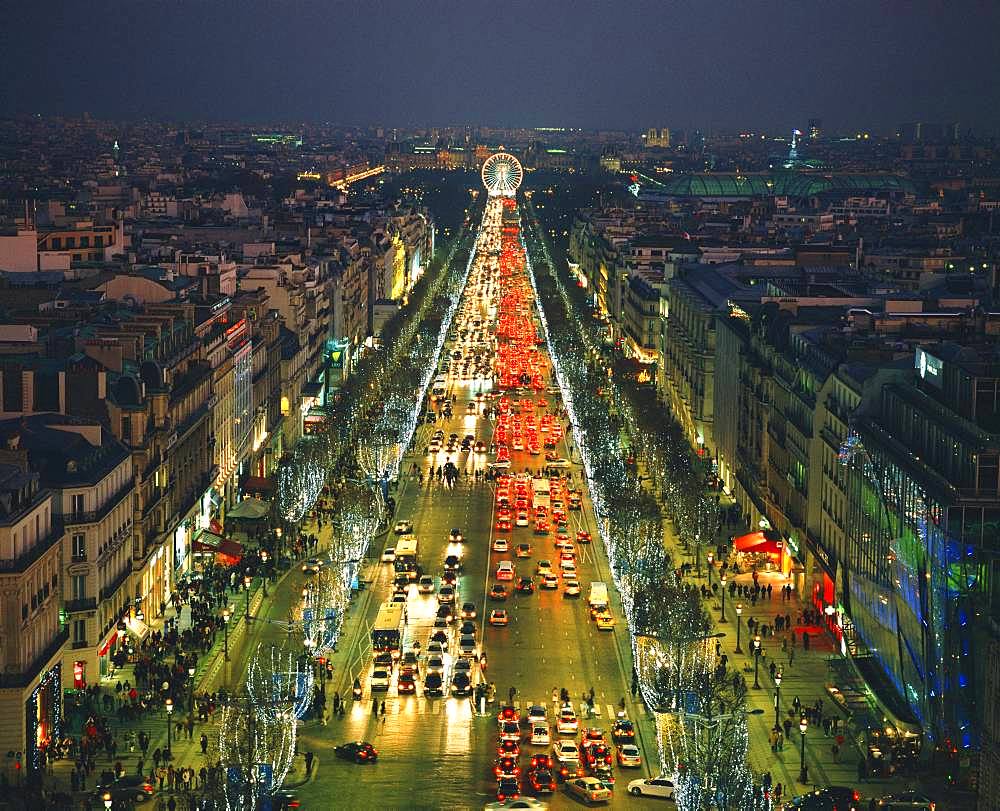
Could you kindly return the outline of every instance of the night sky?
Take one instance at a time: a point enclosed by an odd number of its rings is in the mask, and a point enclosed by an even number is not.
[[[310,120],[349,124],[422,125],[575,126],[593,128],[804,128],[808,117],[821,117],[827,130],[869,129],[889,133],[901,121],[958,122],[981,133],[1000,132],[1000,3],[785,0],[781,2],[646,2],[578,0],[362,0],[346,3],[329,0],[134,0],[128,4],[103,0],[8,0],[0,24],[0,113],[78,114],[88,110],[95,117],[269,121]]]

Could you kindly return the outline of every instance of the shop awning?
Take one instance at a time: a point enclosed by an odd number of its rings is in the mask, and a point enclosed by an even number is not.
[[[225,540],[222,536],[207,530],[202,530],[192,542],[192,552],[219,552],[221,543]]]
[[[235,506],[228,514],[229,518],[249,519],[254,520],[266,517],[270,511],[269,504],[259,499],[251,497],[244,499]]]
[[[244,479],[242,487],[244,491],[253,493],[264,494],[268,494],[273,491],[274,485],[271,480],[265,477],[252,476],[248,476]]]
[[[779,540],[775,537],[763,531],[756,531],[734,538],[733,547],[736,551],[747,552],[776,554],[780,552]]]

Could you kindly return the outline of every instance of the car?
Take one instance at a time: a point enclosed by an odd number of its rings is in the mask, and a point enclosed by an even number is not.
[[[497,521],[495,526],[498,531],[503,532],[508,532],[512,530],[512,525],[510,519],[501,517]]]
[[[539,560],[536,566],[536,574],[543,576],[552,573],[551,561],[542,559],[544,560]]]
[[[654,778],[637,779],[630,782],[627,787],[628,793],[634,796],[647,796],[670,800],[674,799],[674,785],[672,781],[661,776]]]
[[[620,744],[625,743],[631,743],[635,738],[635,731],[633,723],[629,720],[624,718],[620,718],[614,722],[611,734],[612,740],[616,743]]]
[[[520,791],[518,779],[514,777],[503,777],[497,781],[496,798],[501,803],[507,800],[516,799],[520,797]],[[505,805],[501,807],[511,807]]]
[[[508,754],[502,754],[496,758],[494,769],[494,773],[497,778],[508,776],[515,777],[519,775],[521,771],[516,756]]]
[[[614,790],[616,781],[613,768],[609,763],[600,762],[590,767],[590,775],[600,781],[603,786],[610,791]]]
[[[476,625],[468,619],[461,624],[459,631],[460,635],[464,636],[467,635],[475,637],[476,633]]]
[[[452,528],[449,534],[449,542],[464,542],[465,539],[461,529],[456,527]]]
[[[502,609],[496,609],[491,611],[489,618],[489,624],[492,626],[506,626],[508,623],[508,616],[506,610]]]
[[[602,728],[592,727],[584,730],[581,741],[581,748],[586,749],[592,746],[605,743],[605,734]]]
[[[552,772],[548,769],[539,768],[528,771],[526,787],[530,786],[531,791],[536,795],[552,793],[555,792],[557,784]]]
[[[401,660],[401,666],[406,667],[417,668],[419,656],[417,651],[411,649],[405,652]]]
[[[463,635],[460,639],[458,651],[460,656],[470,658],[476,656],[476,641],[474,637],[469,635]]]
[[[594,777],[577,777],[566,782],[565,787],[567,793],[581,799],[587,803],[607,802],[611,799],[612,793],[600,780]]]
[[[520,741],[521,734],[520,729],[520,724],[516,721],[505,721],[500,724],[499,735],[499,741],[507,740]]]
[[[475,604],[471,602],[466,602],[462,604],[460,616],[463,620],[474,619],[477,615],[477,610]]]
[[[547,723],[547,712],[545,706],[537,704],[529,706],[527,713],[527,720],[530,725],[537,723]]]
[[[560,734],[568,734],[575,735],[579,726],[579,721],[574,711],[570,708],[564,707],[560,712],[557,722],[557,732]]]
[[[399,694],[414,694],[416,690],[415,681],[416,683],[416,674],[414,669],[410,668],[404,668],[400,674],[397,683],[397,690]]]
[[[157,791],[154,784],[148,781],[141,775],[126,775],[120,778],[107,783],[100,783],[96,786],[95,795],[98,800],[106,794],[110,795],[116,805],[131,807],[131,803],[141,803],[153,797]]]
[[[446,650],[446,646],[443,646],[440,642],[434,641],[429,641],[427,648],[427,654],[429,657],[437,655],[443,658],[444,654]]]
[[[394,534],[400,535],[412,533],[413,529],[413,523],[409,520],[404,519],[397,521],[394,527]]]
[[[612,615],[606,612],[600,612],[594,617],[598,630],[607,631],[612,631],[615,625],[615,621]]]
[[[441,586],[437,596],[438,603],[450,604],[454,604],[456,595],[455,588],[452,586],[446,586]]]
[[[474,446],[474,453],[485,453],[487,447],[485,442],[481,441],[477,441]]]
[[[443,657],[438,655],[438,656],[429,657],[427,660],[426,666],[428,673],[441,673],[444,669],[444,664]]]
[[[574,763],[579,761],[579,752],[574,742],[569,740],[560,740],[553,744],[553,752],[556,759],[559,763]]]
[[[497,752],[499,756],[506,756],[519,757],[521,749],[519,742],[514,740],[503,740],[498,743]]]
[[[548,467],[559,468],[568,468],[572,465],[568,460],[562,457],[549,458],[550,454],[546,454],[546,464]]]
[[[514,579],[515,574],[515,570],[512,562],[504,560],[499,563],[496,570],[496,576],[497,580],[505,581],[510,581]]]
[[[541,584],[541,588],[553,590],[558,588],[559,584],[559,579],[555,574],[549,573],[542,578]]]
[[[472,694],[472,687],[471,680],[467,673],[461,672],[457,672],[452,676],[451,689],[452,694],[456,696],[466,696]]]
[[[608,746],[603,743],[597,743],[583,749],[583,759],[588,767],[592,768],[599,765],[603,765],[610,766],[613,761],[613,756]]]
[[[567,580],[563,582],[564,588],[563,594],[564,598],[575,598],[580,596],[581,592],[580,583],[576,580]]]
[[[394,562],[395,558],[395,548],[390,546],[384,548],[381,557],[382,562],[390,563]]]
[[[395,663],[392,652],[387,651],[376,654],[373,660],[373,669],[383,669],[391,672]]]
[[[534,592],[534,583],[531,577],[523,577],[518,580],[516,587],[517,592],[525,594],[530,594]]]
[[[532,548],[530,544],[526,543],[520,543],[515,549],[515,556],[518,558],[527,558],[531,556],[532,552]]]
[[[428,673],[424,680],[424,692],[425,696],[443,696],[443,680],[441,671],[437,671]]]
[[[418,591],[422,594],[430,594],[434,592],[435,588],[435,583],[433,577],[426,575],[419,577],[418,584]]]
[[[391,603],[400,603],[405,604],[407,601],[407,593],[404,591],[395,591],[392,596],[390,600]]]
[[[531,726],[530,744],[535,745],[549,745],[551,742],[550,730],[547,724],[542,724],[536,723]]]
[[[501,707],[497,715],[498,727],[502,727],[504,723],[511,722],[520,722],[520,714],[516,707],[509,704]]]
[[[494,583],[491,587],[489,594],[490,599],[496,601],[505,601],[508,597],[507,587],[500,583]]]
[[[518,798],[489,803],[484,806],[485,811],[502,811],[505,809],[525,809],[539,811],[543,811],[549,807],[544,803],[531,797],[516,797]]]
[[[370,679],[370,687],[373,692],[378,691],[387,691],[390,686],[391,678],[390,671],[383,669],[377,669],[372,672]]]
[[[436,614],[436,619],[441,619],[448,623],[452,622],[454,619],[454,609],[451,604],[443,603],[445,604],[440,604]]]
[[[921,792],[913,791],[904,791],[873,800],[875,808],[887,811],[935,811],[937,804]]]
[[[862,807],[859,793],[850,787],[842,786],[828,786],[792,798],[782,806],[782,811],[859,811]]]
[[[527,512],[522,511],[517,514],[516,521],[516,526],[521,527],[526,527],[529,525],[529,521]]]
[[[575,545],[571,542],[567,541],[561,545],[560,554],[560,560],[575,560],[576,554]]]
[[[451,571],[455,572],[460,571],[463,567],[462,561],[460,555],[450,554],[445,557],[444,566],[445,571]]]
[[[335,746],[335,753],[337,757],[345,760],[349,760],[359,764],[373,763],[377,761],[378,753],[374,746],[370,743],[365,741],[354,741]]]
[[[456,571],[452,570],[446,570],[442,573],[441,580],[441,585],[455,586],[458,580],[458,575]]]
[[[318,574],[322,568],[322,562],[317,558],[312,558],[302,562],[301,571],[305,574]]]
[[[641,766],[641,756],[640,751],[636,745],[631,743],[627,743],[618,745],[616,753],[618,764],[621,767],[637,768]]]
[[[590,532],[582,530],[577,532],[576,539],[578,543],[588,544],[592,542],[592,537]]]
[[[507,553],[509,550],[509,542],[507,538],[498,537],[493,541],[492,550],[499,553]]]

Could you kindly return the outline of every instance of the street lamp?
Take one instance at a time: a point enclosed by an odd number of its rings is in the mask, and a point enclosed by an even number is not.
[[[726,623],[725,605],[727,578],[725,574],[722,574],[720,578],[721,592],[721,597],[722,601],[721,606],[721,610],[720,623]]]
[[[799,783],[806,783],[808,779],[805,761],[805,748],[806,734],[808,727],[808,722],[806,716],[801,716],[799,724],[799,730],[801,734],[801,745],[800,764]]]
[[[783,675],[780,669],[775,672],[774,680],[775,684],[775,726],[776,728],[780,726],[780,686]]]
[[[105,808],[111,810],[113,803],[113,799],[111,793],[105,792],[102,796],[102,798]]]
[[[737,603],[735,610],[737,617],[737,642],[735,652],[738,653],[742,653],[740,645],[741,616],[743,612],[743,603]]]
[[[231,611],[228,606],[222,610],[222,616],[224,631],[224,661],[229,661],[228,638],[228,624],[231,617]]]
[[[244,583],[246,594],[246,600],[245,617],[249,622],[250,616],[249,608],[250,602],[250,587],[252,580],[251,575],[247,574],[244,577]]]
[[[166,700],[165,705],[167,716],[167,729],[168,737],[166,755],[167,760],[171,760],[172,756],[171,746],[172,740],[172,730],[171,717],[174,707],[172,699],[168,697]]]
[[[707,566],[707,570],[706,574],[707,580],[707,584],[710,589],[711,585],[712,574],[714,559],[714,554],[710,551],[706,553]]]
[[[267,595],[267,568],[268,554],[266,550],[261,550],[262,578],[263,595],[266,599]]]
[[[759,680],[759,662],[761,650],[761,638],[758,633],[754,638],[752,642],[754,658],[754,674],[755,678],[754,683],[754,689],[760,689]]]
[[[189,680],[189,719],[193,719],[194,687],[195,682],[194,677],[197,669],[193,666],[189,666],[188,670]]]

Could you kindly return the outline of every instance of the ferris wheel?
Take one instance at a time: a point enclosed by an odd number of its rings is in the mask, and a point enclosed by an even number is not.
[[[483,163],[481,174],[483,182],[490,196],[513,196],[523,180],[523,169],[516,157],[507,153],[501,152],[492,155]]]

